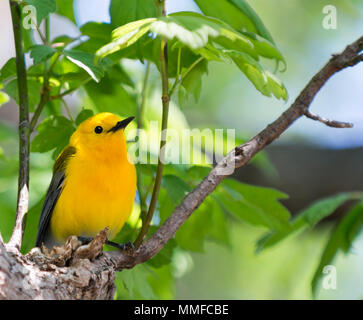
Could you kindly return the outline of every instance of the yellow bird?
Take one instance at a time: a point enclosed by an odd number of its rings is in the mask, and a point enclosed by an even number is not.
[[[108,239],[112,239],[121,229],[131,213],[136,191],[136,171],[134,165],[128,160],[126,141],[123,130],[135,117],[130,117],[123,120],[111,113],[100,113],[84,121],[71,136],[69,144],[58,157],[53,168],[53,176],[43,206],[39,222],[36,246],[40,246],[43,242],[47,247],[64,242],[70,234],[85,238],[93,238],[100,230],[109,227]]]

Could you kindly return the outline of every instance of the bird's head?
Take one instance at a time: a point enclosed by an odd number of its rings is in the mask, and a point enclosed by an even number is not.
[[[97,114],[81,123],[71,137],[70,143],[75,146],[86,152],[98,153],[108,155],[112,154],[125,153],[126,151],[126,140],[124,134],[124,130],[129,123],[135,118],[131,117],[122,120],[115,114],[105,112]]]

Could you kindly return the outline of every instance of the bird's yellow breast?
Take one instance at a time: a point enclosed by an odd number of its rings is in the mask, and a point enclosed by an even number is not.
[[[74,157],[69,160],[65,173],[65,181],[62,191],[54,209],[51,219],[51,231],[53,238],[57,241],[64,241],[68,236],[73,235],[93,237],[101,230],[108,226],[109,229],[109,239],[112,239],[120,230],[131,213],[136,191],[136,171],[134,165],[129,162],[126,157],[121,158],[116,155],[109,154],[101,159],[78,150]]]

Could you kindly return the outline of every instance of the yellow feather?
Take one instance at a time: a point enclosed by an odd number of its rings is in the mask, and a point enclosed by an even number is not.
[[[116,115],[108,113],[101,113],[83,122],[70,139],[70,145],[76,148],[76,153],[67,160],[65,171],[65,182],[52,214],[50,224],[52,237],[58,242],[63,241],[71,235],[94,237],[98,232],[106,227],[109,228],[109,239],[113,238],[121,229],[131,213],[136,191],[136,171],[134,165],[130,163],[127,157],[126,143],[123,130],[118,130],[114,132],[107,132],[120,120]],[[95,133],[95,126],[101,126],[104,131],[99,134]]]

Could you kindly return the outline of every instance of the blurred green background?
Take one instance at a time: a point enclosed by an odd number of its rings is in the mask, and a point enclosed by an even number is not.
[[[208,76],[204,76],[200,100],[196,102],[191,98],[182,106],[186,121],[192,127],[235,128],[239,138],[251,137],[281,114],[287,108],[311,77],[329,58],[331,54],[341,51],[344,47],[362,35],[363,25],[363,2],[359,0],[324,1],[320,0],[249,0],[250,3],[267,27],[287,62],[287,70],[279,75],[288,90],[289,100],[284,102],[262,96],[235,66],[215,63],[210,64]],[[266,231],[231,219],[228,223],[231,233],[231,246],[225,247],[213,242],[207,242],[204,253],[176,252],[173,257],[172,276],[177,279],[172,290],[160,288],[162,298],[193,299],[311,299],[310,282],[335,217],[312,230],[289,238],[280,244],[257,255],[255,251],[256,240]],[[330,195],[340,191],[363,190],[363,153],[361,149],[363,145],[363,63],[333,77],[324,87],[311,105],[311,110],[325,117],[355,123],[354,129],[334,129],[304,118],[297,121],[277,142],[282,155],[291,153],[291,147],[306,148],[306,161],[295,160],[291,168],[293,184],[285,185],[281,179],[284,175],[284,166],[279,166],[279,159],[272,159],[272,165],[263,165],[256,174],[248,177],[248,182],[253,184],[277,186],[291,196],[287,206],[295,213],[323,195]],[[0,205],[2,217],[14,216],[17,182],[17,137],[16,130],[17,110],[12,102],[0,108]],[[318,299],[363,299],[363,237],[359,236],[354,243],[353,248],[348,255],[339,255],[334,263],[338,271],[337,290],[320,290]],[[30,185],[31,195],[31,207],[37,203],[44,194],[50,181],[52,161],[50,153],[40,154],[32,153]],[[75,4],[77,11],[76,19],[78,26],[90,21],[109,21],[108,10],[108,1],[78,0]],[[356,161],[354,170],[344,175],[346,181],[336,181],[336,172],[344,170],[344,162],[332,166],[329,158],[322,155],[318,162],[323,167],[313,166],[317,159],[312,150],[330,150],[333,158],[339,150],[345,150],[345,161],[354,155]],[[13,54],[12,40],[5,27],[0,32],[0,68]],[[65,19],[52,15],[51,38],[77,30]],[[330,4],[337,8],[337,30],[327,30],[323,28],[323,7]],[[166,2],[168,12],[184,10],[198,10],[192,0],[171,0]],[[74,116],[78,113],[82,106],[89,106],[90,102],[82,93],[70,96],[67,101]],[[129,60],[124,65],[133,79],[141,87],[144,65]],[[5,240],[10,236],[13,219],[1,219],[0,231]],[[299,181],[299,171],[306,172],[307,176],[319,176],[314,182]],[[152,91],[160,90],[156,71],[152,70]],[[10,21],[5,10],[1,10],[2,19],[4,26]],[[171,118],[171,126],[181,120],[176,116]],[[26,228],[36,228],[36,223],[30,221]],[[327,170],[323,177],[318,174],[326,165]],[[301,195],[300,189],[316,191]],[[240,180],[245,181],[245,174],[238,175]],[[307,163],[312,164],[312,170],[307,170]],[[310,182],[316,184],[317,188],[311,188]],[[159,275],[152,275],[156,282]],[[246,170],[255,170],[249,165]],[[176,100],[173,108],[178,109]],[[335,183],[336,187],[326,188]],[[150,93],[149,104],[153,100]]]

